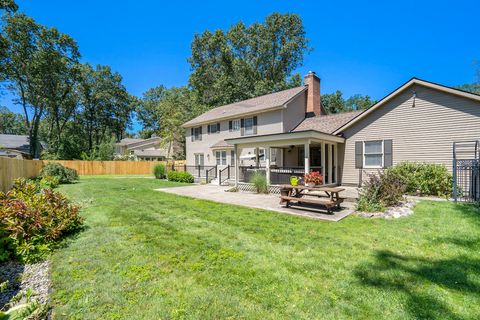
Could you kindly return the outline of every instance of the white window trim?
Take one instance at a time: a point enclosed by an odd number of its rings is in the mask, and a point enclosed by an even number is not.
[[[232,132],[239,131],[241,130],[241,119],[236,119],[232,120]],[[238,125],[237,129],[236,127],[235,129],[235,123],[239,124]]]
[[[201,126],[197,127],[194,127],[193,130],[193,139],[194,143],[196,141],[201,141],[202,139],[201,140],[202,133],[199,131],[203,131],[199,128],[201,128]],[[198,130],[198,135],[196,135],[196,131]]]
[[[363,152],[362,156],[363,162],[363,168],[368,169],[380,169],[384,168],[385,159],[384,140],[364,140],[363,143]],[[381,143],[382,149],[381,154],[382,158],[382,162],[381,166],[367,166],[365,162],[365,154],[366,156],[365,149],[366,151],[365,146],[366,142],[374,142],[376,141],[380,141]]]
[[[215,153],[215,161],[216,165],[223,165],[221,166],[227,165],[228,161],[227,160],[227,151],[225,150],[217,150]],[[225,157],[223,157],[223,153],[225,153]]]
[[[254,117],[247,117],[249,118],[244,118],[244,135],[247,136],[254,135]],[[251,119],[252,122],[251,133],[247,133],[247,128],[246,123],[247,119]]]

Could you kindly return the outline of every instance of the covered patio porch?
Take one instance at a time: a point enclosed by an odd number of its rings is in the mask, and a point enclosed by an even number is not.
[[[316,171],[320,172],[324,178],[323,186],[333,186],[338,184],[338,146],[344,143],[344,138],[312,130],[302,131],[227,139],[226,141],[234,147],[235,161],[235,186],[238,187],[242,184],[250,183],[251,176],[256,172],[261,172],[265,174],[269,185],[274,186],[290,183],[290,176],[303,177],[305,173]],[[246,159],[246,155],[240,156],[245,149],[249,149],[250,159]]]

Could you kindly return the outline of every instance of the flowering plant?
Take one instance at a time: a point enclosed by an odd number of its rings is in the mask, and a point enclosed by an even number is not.
[[[312,172],[305,174],[304,179],[305,177],[305,183],[313,183],[316,185],[322,184],[323,180],[323,176],[317,171],[312,171]]]

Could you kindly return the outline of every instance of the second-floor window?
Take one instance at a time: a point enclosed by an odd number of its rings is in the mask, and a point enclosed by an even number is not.
[[[250,135],[254,134],[254,121],[253,117],[251,118],[245,118],[244,121],[244,129],[245,135]]]
[[[214,123],[216,124],[212,124],[208,125],[208,134],[220,133],[220,123]]]
[[[240,119],[236,119],[231,121],[230,122],[230,131],[239,131],[241,128],[241,121]]]
[[[195,127],[197,128],[192,128],[191,131],[192,141],[201,141],[202,139],[202,127]]]

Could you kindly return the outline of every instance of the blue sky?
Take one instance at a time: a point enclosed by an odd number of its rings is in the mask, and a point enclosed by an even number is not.
[[[168,86],[179,86],[187,83],[190,71],[187,59],[190,54],[190,44],[194,34],[205,30],[224,29],[241,20],[248,24],[257,21],[274,12],[299,14],[303,20],[310,44],[315,49],[306,58],[302,67],[296,70],[303,75],[310,70],[317,72],[322,79],[322,93],[328,93],[340,89],[347,97],[356,93],[368,94],[375,99],[379,99],[413,76],[451,86],[472,82],[475,77],[475,61],[480,59],[480,34],[478,24],[479,1],[356,1],[265,0],[249,1],[118,1],[104,0],[90,1],[33,0],[17,2],[22,10],[42,24],[55,27],[77,40],[84,61],[94,64],[106,64],[122,74],[126,86],[130,93],[139,96],[149,88],[162,84]],[[11,104],[9,96],[2,96],[0,102],[15,111],[21,110]]]

